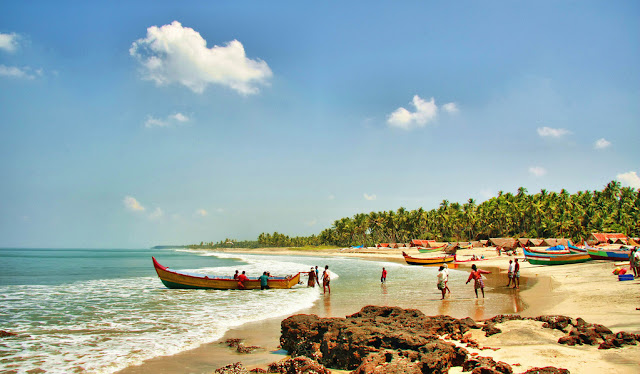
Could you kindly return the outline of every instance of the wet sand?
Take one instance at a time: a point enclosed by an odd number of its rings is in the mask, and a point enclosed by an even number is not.
[[[615,332],[620,331],[640,333],[640,312],[634,309],[640,306],[640,280],[620,282],[610,272],[617,266],[613,263],[599,261],[573,265],[553,266],[531,265],[525,262],[521,264],[522,286],[520,290],[508,289],[506,273],[510,256],[498,256],[493,247],[458,251],[458,259],[465,259],[473,254],[485,256],[486,260],[475,262],[478,267],[492,270],[493,274],[487,281],[487,299],[474,300],[472,296],[465,296],[462,301],[470,306],[468,314],[475,319],[489,318],[493,315],[484,315],[485,303],[490,303],[493,292],[513,294],[514,305],[505,306],[506,313],[515,313],[525,316],[557,314],[582,318],[591,323],[603,324]],[[500,349],[496,351],[476,351],[483,356],[490,356],[516,366],[513,372],[523,372],[534,366],[555,366],[569,369],[573,373],[601,373],[605,372],[634,373],[640,372],[640,347],[632,346],[609,350],[598,350],[596,346],[580,346],[570,347],[558,344],[555,331],[540,328],[538,321],[511,321],[496,326],[504,331],[487,339],[482,332],[474,331],[474,337],[480,344]],[[139,366],[130,367],[118,373],[123,374],[174,373],[211,373],[217,368],[239,361],[246,367],[261,367],[285,357],[284,352],[279,350],[280,323],[283,317],[243,325],[227,332],[223,339],[177,355],[151,359]],[[356,257],[368,260],[404,262],[401,255],[402,249],[380,249],[367,248],[359,250],[343,249],[307,252],[282,249],[232,250],[245,253]],[[336,301],[338,297],[322,297],[313,307],[299,312],[324,316],[343,317],[358,311],[363,306]],[[255,345],[264,348],[251,354],[239,354],[222,343],[231,338],[243,339],[245,345]],[[462,300],[432,300],[439,304],[438,314],[449,314],[450,304]],[[459,264],[459,270],[467,270],[472,263]],[[468,289],[463,290],[469,295]]]

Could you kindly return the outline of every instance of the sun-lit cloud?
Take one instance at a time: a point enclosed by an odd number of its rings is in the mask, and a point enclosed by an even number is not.
[[[377,199],[375,198],[377,198],[375,194],[372,194],[370,195],[366,193],[363,194],[365,195],[363,195],[365,199],[370,201],[375,200]]]
[[[204,209],[199,209],[196,211],[196,215],[203,217],[207,216],[208,214],[208,212]]]
[[[134,197],[130,196],[126,196],[123,201],[124,204],[127,209],[131,211],[138,212],[144,211],[145,209]]]
[[[197,93],[202,93],[207,86],[211,84],[226,86],[244,95],[257,93],[259,84],[266,84],[268,79],[272,76],[272,71],[264,60],[247,58],[244,47],[238,40],[229,41],[223,46],[216,45],[207,49],[207,41],[196,31],[191,28],[182,26],[180,22],[175,21],[170,24],[159,27],[155,26],[148,27],[146,37],[133,42],[129,51],[131,56],[135,57],[141,64],[144,79],[153,81],[159,85],[163,85],[175,83],[181,84]]]
[[[190,119],[189,117],[181,113],[176,113],[163,118],[157,118],[149,115],[145,121],[144,126],[148,128],[159,127],[169,127],[188,122]]]
[[[0,50],[3,50],[11,53],[16,51],[18,47],[18,41],[19,37],[17,34],[13,33],[0,33]]]
[[[528,168],[528,170],[530,174],[536,177],[540,177],[545,175],[547,172],[547,170],[545,168],[537,166],[533,166]]]
[[[635,171],[630,171],[630,172],[618,174],[615,178],[623,185],[629,187],[640,189],[640,178]]]
[[[594,143],[594,148],[597,149],[604,149],[609,147],[610,145],[611,147],[611,142],[610,142],[603,138],[599,139]]]
[[[18,67],[12,66],[0,65],[0,76],[23,79],[27,79],[31,80],[43,75],[42,69],[35,69],[28,67]]]
[[[450,102],[452,103],[447,103],[442,106],[442,109],[446,112],[454,114],[459,112],[459,109],[456,103]]]
[[[567,130],[562,128],[554,128],[546,127],[547,126],[538,128],[537,129],[538,136],[545,137],[559,138],[565,135],[570,134],[570,131]]]
[[[403,107],[401,107],[392,112],[387,118],[387,123],[391,126],[409,130],[413,128],[423,127],[436,119],[438,114],[438,108],[433,97],[428,101],[426,101],[415,94],[411,103],[413,107],[414,111],[411,111]],[[452,114],[458,112],[459,110],[456,104],[452,102],[443,105],[442,108],[445,112]]]

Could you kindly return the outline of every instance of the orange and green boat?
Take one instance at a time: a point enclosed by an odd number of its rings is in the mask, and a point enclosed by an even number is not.
[[[455,259],[455,255],[448,256],[432,257],[415,257],[407,255],[404,251],[402,253],[407,264],[412,265],[440,265],[446,263],[452,263]]]
[[[162,265],[152,256],[154,266],[158,276],[162,282],[167,288],[176,289],[213,289],[220,290],[241,289],[237,280],[230,276],[213,276],[197,274],[178,270],[174,270]],[[268,286],[272,289],[289,289],[300,282],[300,272],[296,274],[282,277],[274,276],[270,276],[268,280]],[[244,289],[261,289],[260,281],[257,277],[250,277],[244,284]]]
[[[430,253],[444,250],[447,246],[447,244],[444,244],[444,245],[437,247],[427,248],[423,247],[419,247],[417,248],[420,253]]]

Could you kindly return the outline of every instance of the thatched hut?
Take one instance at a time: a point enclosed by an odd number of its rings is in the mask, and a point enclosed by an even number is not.
[[[550,247],[560,245],[567,247],[568,245],[569,240],[568,239],[560,238],[545,238],[541,244],[541,246],[548,246]]]
[[[625,234],[617,233],[592,233],[590,239],[597,244],[628,244],[628,239]]]
[[[518,242],[516,239],[512,238],[490,238],[489,240],[491,244],[491,245],[496,247],[499,246],[506,249],[513,249],[518,247]]]

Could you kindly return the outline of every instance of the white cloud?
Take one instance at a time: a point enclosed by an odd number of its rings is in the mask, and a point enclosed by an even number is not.
[[[204,209],[198,209],[196,212],[196,214],[202,217],[204,217],[208,215],[208,212]]]
[[[140,211],[144,211],[145,209],[134,197],[130,196],[126,196],[123,201],[125,206],[128,210],[136,212]]]
[[[459,111],[459,109],[455,103],[451,102],[443,105],[442,108],[445,112],[452,113],[452,114],[460,112]]]
[[[25,67],[21,68],[13,66],[0,65],[0,76],[4,76],[14,78],[28,79],[32,80],[39,76],[42,76],[43,73],[41,69],[33,69],[29,67]]]
[[[147,118],[144,124],[144,126],[148,128],[157,127],[170,127],[182,123],[187,123],[190,119],[189,117],[181,113],[176,113],[171,115],[170,115],[163,119],[154,117],[150,115]]]
[[[594,143],[594,148],[597,149],[604,149],[609,147],[610,145],[611,147],[611,142],[610,142],[603,138],[599,139]]]
[[[304,223],[306,224],[304,225],[309,226],[313,226],[317,224],[317,220],[315,219],[313,219]]]
[[[529,168],[529,173],[536,177],[539,177],[543,176],[548,172],[543,167],[535,166]]]
[[[557,129],[548,127],[542,127],[537,129],[537,132],[539,136],[544,137],[551,137],[558,138],[571,133],[568,130],[560,128]]]
[[[15,52],[18,46],[18,35],[14,33],[0,33],[0,50],[4,50],[8,52]]]
[[[149,218],[152,219],[157,219],[161,218],[164,214],[164,213],[161,208],[157,207],[153,212],[149,213]]]
[[[226,211],[222,208],[218,208],[215,210],[219,213],[223,213]]]
[[[437,108],[433,96],[429,102],[422,99],[417,95],[415,95],[412,100],[412,104],[415,108],[415,112],[411,112],[403,107],[398,108],[388,116],[387,123],[392,126],[401,128],[407,130],[411,129],[413,127],[422,127],[437,117]]]
[[[367,193],[364,193],[364,197],[365,199],[370,201],[375,200],[377,199],[375,198],[377,198],[375,194],[368,195]]]
[[[333,200],[335,199],[335,195],[334,194],[330,194],[328,197],[328,200]]]
[[[131,44],[130,55],[138,59],[142,67],[144,78],[155,82],[159,85],[178,83],[183,85],[197,93],[202,93],[209,84],[216,84],[229,87],[242,94],[254,94],[259,91],[257,86],[264,83],[272,76],[272,72],[267,63],[259,59],[253,60],[247,57],[242,43],[234,39],[223,46],[215,45],[211,48],[207,48],[207,41],[197,32],[191,28],[183,27],[180,22],[176,21],[161,27],[153,26],[148,28],[146,38],[139,39]]]
[[[622,185],[638,189],[640,189],[640,178],[635,171],[630,171],[630,172],[619,174],[616,177],[617,180],[621,182]]]

